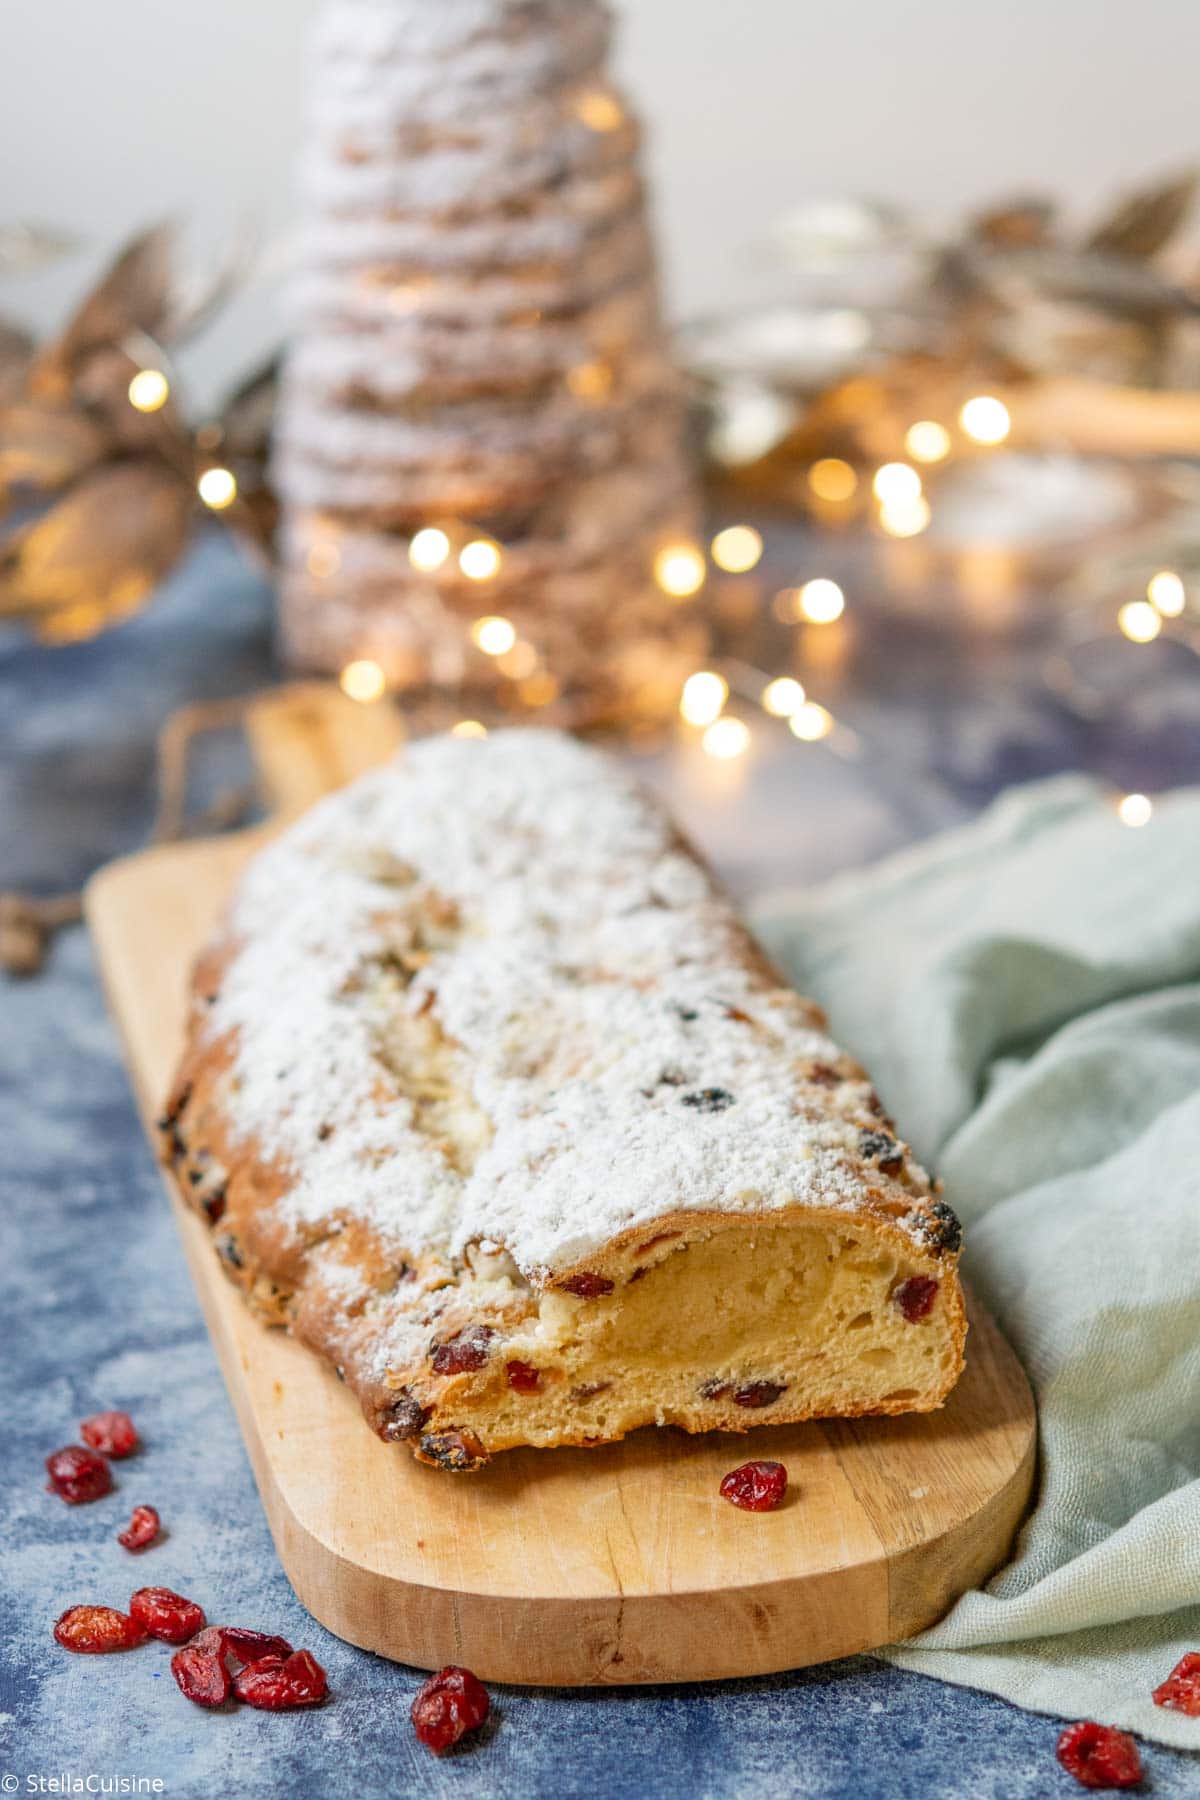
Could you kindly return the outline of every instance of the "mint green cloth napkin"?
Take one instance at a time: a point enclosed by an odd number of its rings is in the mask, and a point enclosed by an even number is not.
[[[1200,1650],[1200,790],[1162,799],[1144,828],[1125,828],[1097,785],[1073,775],[1011,792],[971,825],[813,893],[777,896],[758,908],[755,928],[799,986],[826,1004],[834,1033],[863,1061],[920,1157],[941,1176],[966,1229],[965,1273],[1004,1328],[1036,1388],[1041,1426],[1039,1498],[1010,1562],[980,1591],[968,1592],[937,1627],[885,1653],[897,1664],[1055,1714],[1096,1717],[1174,1746],[1200,1749],[1200,1721],[1153,1706],[1149,1694],[1186,1650]]]

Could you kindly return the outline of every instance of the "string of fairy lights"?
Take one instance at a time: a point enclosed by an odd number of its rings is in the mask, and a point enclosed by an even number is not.
[[[797,742],[810,745],[839,736],[852,746],[857,739],[795,676],[758,670],[734,659],[723,659],[717,667],[697,669],[684,679],[677,704],[680,727],[697,738],[702,753],[717,762],[733,763],[750,750],[754,735],[738,703],[747,703],[786,728]],[[910,461],[885,461],[869,477],[874,521],[885,536],[913,539],[929,528],[933,513],[920,468],[943,464],[956,450],[955,430],[938,420],[922,417],[907,427],[903,442]],[[653,578],[663,594],[684,605],[704,591],[712,567],[732,577],[749,574],[761,562],[765,547],[761,533],[749,524],[731,523],[716,531],[706,551],[696,542],[671,542],[658,548],[652,566]],[[429,525],[413,534],[407,551],[412,568],[433,578],[449,566],[483,589],[502,572],[505,547],[484,534]],[[535,696],[540,658],[536,646],[519,636],[514,623],[500,613],[481,613],[467,627],[474,648],[527,690],[529,705],[544,704],[558,690],[549,675]],[[1129,598],[1116,609],[1115,627],[1131,644],[1148,645],[1188,608],[1188,588],[1179,572],[1164,567],[1148,575],[1144,596]],[[780,588],[770,600],[774,617],[785,625],[832,626],[844,616],[848,600],[840,584],[825,575],[813,575],[799,584]],[[1012,420],[1002,399],[980,393],[966,399],[957,412],[956,429],[975,450],[1000,447],[1008,440]],[[866,477],[841,457],[821,457],[809,466],[806,483],[817,501],[838,505],[853,501]],[[383,666],[367,656],[351,660],[340,670],[340,687],[353,700],[369,705],[385,697],[389,685]],[[214,513],[225,512],[239,500],[238,482],[232,469],[211,461],[196,473],[199,500]],[[144,366],[129,380],[128,401],[139,413],[159,412],[171,396],[171,380],[161,368]],[[1149,795],[1132,791],[1114,799],[1116,815],[1129,828],[1145,826],[1154,814]],[[310,552],[310,574],[334,573],[337,548],[316,544]],[[450,727],[455,736],[486,737],[485,722],[464,717]],[[576,373],[580,382],[596,380],[590,368]]]

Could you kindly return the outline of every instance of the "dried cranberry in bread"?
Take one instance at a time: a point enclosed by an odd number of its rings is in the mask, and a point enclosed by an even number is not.
[[[662,812],[616,762],[556,732],[514,729],[482,740],[430,737],[312,810],[258,855],[243,877],[222,937],[196,967],[189,1044],[162,1121],[167,1156],[189,1198],[211,1224],[215,1250],[255,1307],[328,1358],[354,1390],[377,1433],[448,1469],[466,1469],[511,1446],[603,1443],[651,1422],[701,1431],[832,1416],[929,1410],[942,1404],[961,1370],[965,1320],[957,1276],[958,1224],[893,1130],[864,1072],[826,1036],[821,1012],[782,984]]]

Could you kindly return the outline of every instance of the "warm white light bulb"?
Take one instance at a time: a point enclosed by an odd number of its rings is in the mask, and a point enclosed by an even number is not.
[[[910,455],[917,461],[925,463],[935,463],[945,459],[949,455],[952,445],[950,434],[942,424],[931,420],[919,420],[909,427],[905,437],[905,447]]]
[[[487,736],[487,728],[480,721],[473,719],[464,719],[457,722],[451,729],[451,735],[461,738],[472,739],[481,739]]]
[[[905,538],[918,535],[928,527],[931,517],[930,505],[922,494],[913,500],[902,504],[881,506],[879,517],[880,526],[890,537]]]
[[[837,583],[827,578],[815,578],[803,584],[798,591],[797,607],[800,617],[808,623],[819,624],[831,623],[840,617],[846,607],[843,591]]]
[[[892,462],[883,465],[876,471],[872,485],[874,494],[881,504],[891,506],[911,504],[919,498],[922,492],[922,482],[919,473],[909,465],[901,462]]]
[[[711,544],[711,557],[720,569],[730,573],[744,573],[755,567],[762,555],[763,541],[758,531],[751,527],[743,525],[734,525],[725,528],[715,535]]]
[[[979,444],[989,446],[1000,444],[1008,437],[1011,427],[1011,419],[1008,409],[1001,400],[993,396],[982,395],[973,397],[964,403],[959,414],[959,422],[966,435]]]
[[[653,567],[654,578],[661,589],[672,598],[686,599],[698,592],[705,580],[705,563],[701,552],[692,544],[674,544],[663,547],[655,556]]]
[[[433,572],[444,564],[450,552],[450,540],[445,532],[435,527],[426,527],[417,531],[410,542],[408,554],[413,567],[423,572]]]
[[[212,510],[223,510],[233,503],[237,496],[237,483],[232,471],[223,467],[211,467],[203,472],[197,481],[197,490],[202,501]]]
[[[1153,802],[1144,794],[1135,792],[1124,795],[1117,804],[1118,816],[1123,824],[1132,828],[1141,827],[1148,823],[1153,813]]]
[[[727,715],[719,718],[708,726],[701,741],[705,753],[717,760],[732,760],[744,754],[750,743],[750,732],[744,721],[736,717]]]
[[[720,715],[728,695],[728,685],[724,677],[713,671],[706,670],[696,672],[685,680],[679,704],[680,714],[687,723],[697,726],[709,725]]]
[[[1120,608],[1117,617],[1118,629],[1133,643],[1146,644],[1156,638],[1162,629],[1162,619],[1158,609],[1147,600],[1135,600],[1126,603]]]
[[[800,682],[790,677],[780,677],[768,682],[761,696],[761,703],[767,712],[777,717],[787,718],[793,715],[804,705],[806,697],[805,690]]]
[[[789,717],[789,728],[796,737],[807,742],[815,742],[827,736],[833,728],[834,719],[827,709],[813,701],[807,701]]]
[[[385,691],[386,682],[383,670],[378,663],[369,659],[358,659],[347,664],[341,672],[340,683],[342,690],[349,698],[362,703],[368,703],[379,699]]]
[[[499,616],[486,616],[476,620],[471,627],[471,636],[477,647],[489,656],[500,656],[512,649],[518,634],[509,619]]]
[[[1183,613],[1186,603],[1186,589],[1180,576],[1173,571],[1164,569],[1154,574],[1147,585],[1147,598],[1163,617],[1177,618]]]
[[[131,404],[136,410],[145,413],[153,413],[164,406],[169,396],[169,384],[164,372],[149,367],[136,373],[129,382],[128,397]]]
[[[458,560],[460,569],[465,576],[474,581],[484,581],[493,578],[501,566],[501,552],[497,545],[486,539],[477,539],[467,543],[460,552]]]

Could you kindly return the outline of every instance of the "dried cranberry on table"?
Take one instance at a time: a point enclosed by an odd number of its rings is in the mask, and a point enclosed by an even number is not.
[[[149,1547],[160,1534],[161,1524],[158,1512],[152,1506],[138,1505],[133,1509],[129,1526],[117,1535],[117,1541],[128,1550],[136,1552]]]
[[[788,1477],[786,1467],[776,1461],[748,1461],[723,1476],[719,1489],[720,1494],[738,1508],[755,1512],[774,1511],[782,1502],[786,1493]]]
[[[130,1614],[150,1636],[169,1643],[182,1644],[193,1638],[206,1624],[205,1614],[199,1605],[165,1587],[145,1587],[133,1593],[129,1606]]]
[[[139,1447],[138,1434],[130,1416],[122,1411],[108,1411],[91,1416],[82,1422],[80,1428],[85,1444],[108,1457],[119,1460],[129,1456]]]
[[[1132,1737],[1128,1734],[1092,1721],[1080,1721],[1064,1729],[1059,1738],[1056,1749],[1057,1760],[1082,1786],[1093,1789],[1133,1787],[1141,1781],[1143,1772],[1138,1749]]]
[[[1151,1694],[1155,1705],[1191,1716],[1200,1716],[1200,1652],[1188,1652],[1178,1662],[1167,1677]]]
[[[447,1666],[428,1678],[418,1692],[412,1704],[410,1715],[416,1735],[423,1744],[438,1753],[450,1748],[469,1732],[481,1726],[487,1718],[490,1704],[488,1694],[482,1683],[468,1670],[455,1666]]]
[[[324,1670],[308,1650],[298,1650],[285,1658],[269,1655],[244,1665],[233,1678],[233,1690],[237,1698],[260,1710],[290,1710],[318,1704],[327,1696],[328,1684]]]
[[[145,1633],[136,1620],[110,1607],[94,1605],[77,1605],[64,1612],[55,1623],[53,1633],[55,1640],[68,1651],[84,1654],[101,1654],[121,1651],[137,1646],[144,1641]]]
[[[250,1663],[269,1656],[275,1656],[285,1660],[293,1654],[293,1646],[283,1637],[251,1629],[225,1626],[217,1629],[225,1647],[243,1663]]]
[[[176,1651],[171,1660],[172,1675],[184,1696],[195,1704],[211,1708],[223,1705],[230,1697],[232,1682],[221,1646],[205,1647],[193,1644]]]
[[[113,1489],[111,1472],[104,1458],[91,1449],[73,1445],[58,1449],[45,1460],[50,1489],[71,1505],[87,1503],[103,1497]]]
[[[899,1283],[893,1291],[891,1298],[905,1318],[912,1323],[918,1322],[929,1314],[932,1309],[940,1284],[937,1279],[924,1276],[913,1276]]]

